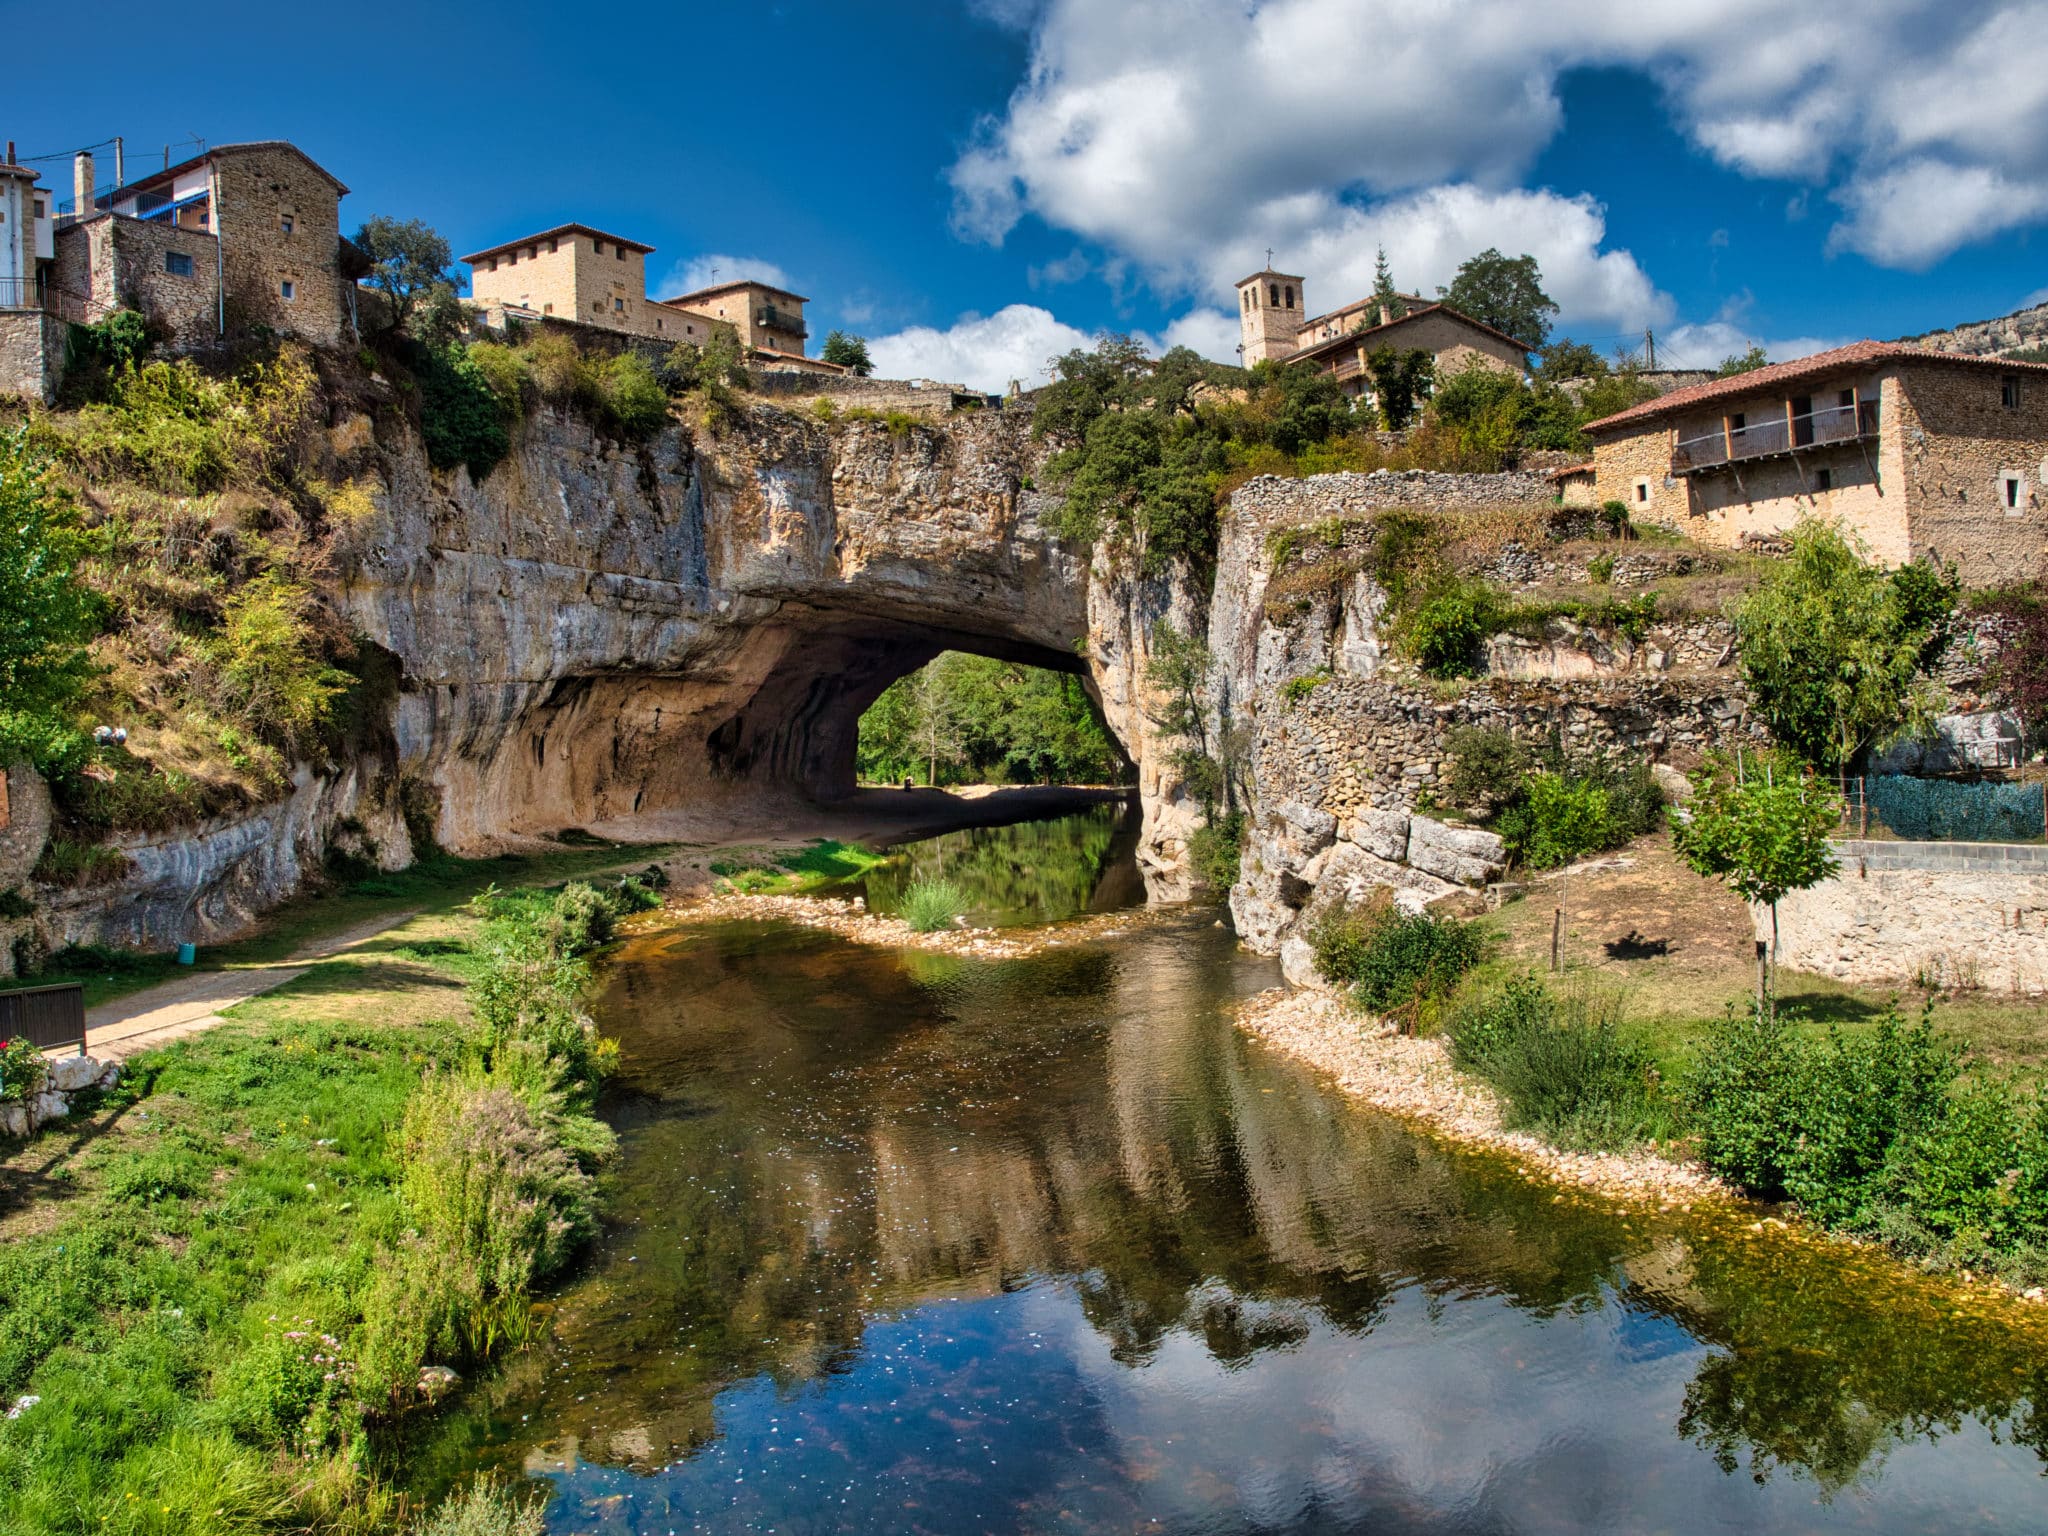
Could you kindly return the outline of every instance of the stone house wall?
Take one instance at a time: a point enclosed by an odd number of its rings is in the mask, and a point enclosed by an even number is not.
[[[1780,900],[1777,927],[1780,963],[1790,968],[1862,984],[1899,985],[1922,981],[1950,987],[2033,994],[2048,992],[2048,846],[1938,843],[1851,842],[1837,845],[1843,868],[1834,878]],[[1768,940],[1772,927],[1767,909],[1757,909],[1757,935]]]
[[[1897,454],[1910,522],[1910,553],[1955,561],[1966,585],[1983,586],[2048,574],[2043,562],[2048,544],[2048,378],[2032,371],[2003,376],[1993,367],[1908,366],[1902,371],[1905,390],[1895,413],[1887,396],[1886,448]],[[2003,405],[2003,385],[2008,378],[2018,392],[2015,407]],[[2014,482],[2013,505],[2007,505],[2007,480]]]
[[[1397,508],[1440,510],[1545,505],[1556,502],[1554,488],[1541,474],[1460,474],[1419,470],[1403,471],[1381,470],[1368,473],[1343,473],[1305,478],[1262,476],[1249,481],[1231,496],[1231,516],[1234,526],[1257,534],[1283,527],[1306,526],[1323,519],[1362,517],[1376,511]]]
[[[62,378],[65,353],[65,322],[36,309],[0,312],[0,398],[14,397],[47,404],[52,402]]]
[[[1595,500],[1622,500],[1634,516],[1730,549],[1788,528],[1805,516],[1819,516],[1857,535],[1873,558],[1892,566],[1929,553],[1956,564],[1966,586],[1984,586],[2041,574],[2048,542],[2048,380],[2032,373],[2016,374],[2018,405],[2003,405],[2003,377],[1993,368],[1907,362],[1817,385],[1792,385],[1818,402],[1845,388],[1879,402],[1879,439],[1802,448],[1796,456],[1752,461],[1681,477],[1671,472],[1676,444],[1714,430],[1724,414],[1740,411],[1754,423],[1784,413],[1786,389],[1711,402],[1696,414],[1650,421],[1595,443]],[[1816,475],[1826,470],[1832,484],[1818,489]]]
[[[472,301],[488,309],[510,304],[562,319],[605,324],[601,313],[589,313],[578,303],[577,268],[579,242],[588,238],[573,234],[524,244],[472,263]]]
[[[217,155],[212,168],[213,221],[222,241],[229,329],[263,325],[322,346],[337,345],[347,328],[348,316],[339,264],[341,188],[296,150],[280,145]],[[293,296],[283,296],[288,282]]]
[[[57,233],[58,286],[87,297],[89,314],[95,321],[120,308],[134,308],[161,329],[173,349],[185,350],[210,344],[219,337],[219,254],[214,236],[202,231],[105,212]],[[172,255],[183,257],[191,269],[183,274],[170,271]]]

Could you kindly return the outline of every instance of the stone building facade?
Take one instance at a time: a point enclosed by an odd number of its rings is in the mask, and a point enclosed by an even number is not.
[[[581,224],[570,223],[461,257],[472,269],[472,297],[494,325],[505,318],[551,318],[671,344],[685,341],[701,345],[717,328],[700,317],[682,315],[646,297],[645,261],[655,248]]]
[[[58,244],[52,277],[62,291],[83,301],[84,317],[89,323],[124,307],[142,313],[177,350],[209,345],[221,334],[223,288],[219,246],[214,236],[200,229],[102,212],[66,227]]]
[[[0,397],[17,396],[46,401],[52,397],[62,368],[62,325],[51,311],[48,272],[53,252],[54,217],[50,193],[38,185],[35,171],[16,163],[11,142],[5,162],[0,162]]]
[[[806,372],[841,373],[841,367],[806,356],[808,333],[803,313],[807,298],[754,280],[739,280],[694,291],[660,302],[669,308],[731,325],[750,355],[766,363]]]
[[[2042,574],[2048,540],[2048,366],[1930,352],[1896,343],[1863,343],[1676,392],[1592,424],[1595,501],[1623,501],[1633,516],[1724,547],[1781,532],[1807,515],[1832,521],[1857,537],[1875,559],[1892,566],[1922,556],[1955,563],[1966,584],[1978,586]]]

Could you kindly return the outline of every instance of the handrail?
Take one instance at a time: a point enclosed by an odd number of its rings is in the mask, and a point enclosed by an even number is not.
[[[1673,471],[1714,467],[1723,464],[1776,455],[1803,448],[1854,441],[1878,435],[1881,426],[1878,401],[1860,401],[1850,405],[1839,404],[1786,415],[1776,415],[1739,427],[1727,426],[1678,441],[1673,450]]]

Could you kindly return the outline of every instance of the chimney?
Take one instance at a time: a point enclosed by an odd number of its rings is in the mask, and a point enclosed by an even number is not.
[[[74,216],[84,218],[94,211],[95,168],[92,153],[82,150],[74,158]]]
[[[7,140],[7,164],[11,166],[16,165],[16,145],[14,140]]]

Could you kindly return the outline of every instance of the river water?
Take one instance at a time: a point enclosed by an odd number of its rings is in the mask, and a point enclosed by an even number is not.
[[[682,928],[633,939],[616,956],[597,1012],[624,1050],[608,1110],[624,1146],[606,1237],[549,1309],[547,1339],[478,1391],[424,1454],[428,1482],[491,1466],[546,1482],[551,1532],[1516,1532],[2039,1531],[2048,1528],[2048,1353],[1999,1319],[1861,1256],[1750,1231],[1750,1217],[1647,1216],[1558,1191],[1366,1111],[1231,1027],[1228,1006],[1278,980],[1272,964],[1239,952],[1209,911],[1138,915],[1126,935],[1001,964],[860,948],[808,929],[752,922]],[[1136,898],[1117,814],[1105,811],[909,849],[904,858],[968,883],[986,913],[1065,916]],[[874,905],[886,907],[903,873],[870,876]]]

